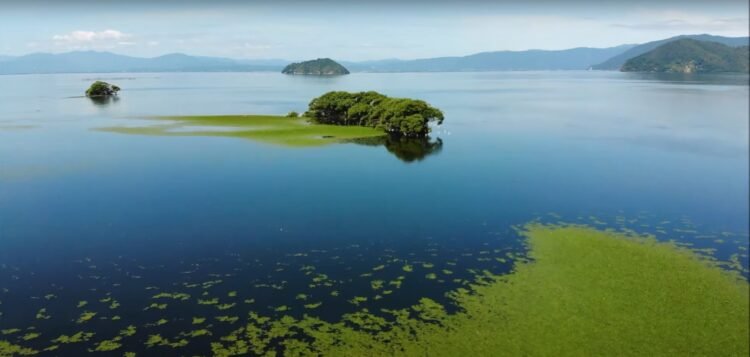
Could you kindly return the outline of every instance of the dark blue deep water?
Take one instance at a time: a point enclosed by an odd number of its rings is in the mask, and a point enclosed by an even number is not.
[[[188,329],[194,316],[245,316],[250,310],[271,316],[312,314],[331,321],[357,309],[404,308],[424,296],[445,302],[444,293],[471,282],[477,271],[507,272],[523,247],[512,227],[534,220],[574,222],[634,230],[714,250],[718,259],[738,261],[747,270],[748,222],[748,76],[667,77],[605,72],[522,72],[512,73],[358,74],[332,78],[297,77],[271,73],[92,74],[0,76],[0,329],[21,329],[1,335],[0,339],[41,349],[59,335],[92,330],[98,334],[87,344],[65,346],[60,355],[79,353],[130,324],[138,326],[141,341],[156,332],[168,338]],[[95,130],[118,125],[143,125],[143,117],[157,115],[226,114],[283,114],[291,110],[304,111],[310,99],[331,90],[376,90],[388,95],[424,99],[445,112],[445,124],[432,132],[432,140],[441,139],[442,147],[418,160],[404,161],[381,145],[340,144],[310,148],[280,147],[237,138],[137,136]],[[120,100],[100,104],[80,96],[95,78],[121,85]],[[159,291],[191,293],[190,303],[170,300],[167,309],[148,308]],[[405,275],[402,285],[386,295],[371,288],[372,279],[391,281]],[[198,298],[220,297],[221,303],[237,303],[226,311],[195,303]],[[206,353],[207,343],[185,346],[185,353]],[[98,313],[90,322],[74,322],[84,310]],[[23,342],[26,330],[42,332],[42,337]],[[358,295],[369,299],[358,306],[348,302]],[[233,328],[215,323],[216,336]],[[317,309],[304,309],[303,303],[323,302]],[[51,318],[34,318],[42,307]],[[415,266],[410,274],[401,269],[406,263]],[[142,344],[123,349],[144,352]]]

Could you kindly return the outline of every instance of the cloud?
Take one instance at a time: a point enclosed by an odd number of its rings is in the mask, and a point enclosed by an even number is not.
[[[107,29],[102,31],[92,31],[78,30],[63,34],[57,34],[52,37],[52,42],[57,49],[68,50],[108,50],[124,46],[133,46],[138,44],[132,40],[133,36],[114,29]]]
[[[129,38],[133,36],[117,30],[108,29],[100,32],[90,31],[83,31],[81,30],[73,31],[67,34],[52,36],[54,41],[75,44],[83,44],[99,42],[114,41],[121,41]]]

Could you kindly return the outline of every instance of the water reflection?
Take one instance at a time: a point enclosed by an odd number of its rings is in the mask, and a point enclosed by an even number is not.
[[[735,73],[651,73],[629,72],[625,74],[631,79],[636,80],[647,80],[659,82],[667,82],[680,85],[694,84],[733,85],[748,85],[750,78],[747,74]]]
[[[97,106],[104,106],[112,104],[116,104],[119,100],[119,96],[98,96],[96,97],[88,97],[93,104]]]
[[[433,140],[429,136],[421,138],[417,138],[392,135],[386,135],[378,137],[355,139],[350,142],[362,145],[373,146],[384,146],[388,151],[401,160],[408,163],[417,161],[421,161],[428,156],[438,154],[443,149],[443,141],[439,137]]]

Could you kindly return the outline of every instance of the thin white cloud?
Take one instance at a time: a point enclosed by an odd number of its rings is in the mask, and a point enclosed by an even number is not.
[[[91,31],[83,31],[81,30],[73,31],[67,34],[53,36],[53,40],[60,42],[63,42],[77,44],[82,44],[99,42],[104,41],[121,41],[129,38],[133,36],[117,30],[108,29],[99,32]]]

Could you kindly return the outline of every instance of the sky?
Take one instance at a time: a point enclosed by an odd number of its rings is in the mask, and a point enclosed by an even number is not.
[[[580,47],[606,47],[652,41],[677,35],[706,33],[725,36],[748,36],[748,1],[723,0],[583,1],[441,1],[380,0],[376,1],[269,1],[125,0],[67,1],[8,0],[0,2],[0,55],[20,55],[38,52],[57,53],[78,50],[98,50],[142,57],[152,57],[175,52],[197,55],[252,59],[273,59],[300,60],[322,57],[357,61],[395,58],[406,59],[466,55],[485,51],[542,49],[553,50]]]

